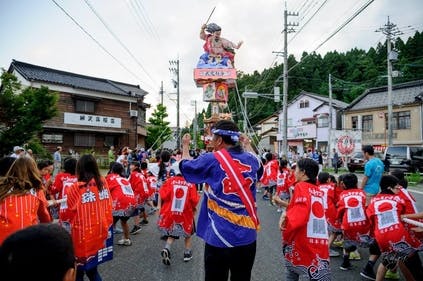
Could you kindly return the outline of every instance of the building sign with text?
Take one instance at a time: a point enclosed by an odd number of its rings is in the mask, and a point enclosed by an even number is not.
[[[312,125],[308,125],[293,127],[289,127],[288,130],[288,139],[299,139],[316,138],[316,128],[315,124],[310,124]]]
[[[119,128],[121,128],[121,118],[111,117],[107,116],[103,116],[79,113],[71,113],[65,112],[64,115],[64,123],[67,124],[82,125],[102,127]]]

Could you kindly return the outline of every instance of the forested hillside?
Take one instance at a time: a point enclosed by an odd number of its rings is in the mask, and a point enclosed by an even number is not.
[[[355,48],[345,53],[340,53],[336,51],[326,53],[323,57],[319,54],[302,54],[303,61],[289,72],[289,101],[302,90],[328,96],[328,73],[332,74],[333,98],[349,103],[362,93],[366,88],[387,85],[387,48],[386,44],[379,43],[375,48],[371,48],[367,51]],[[392,79],[394,84],[420,79],[423,79],[423,32],[417,32],[405,42],[399,38],[395,40],[393,48],[399,52],[398,61],[393,64],[393,69],[399,71],[401,75]],[[240,73],[237,83],[240,94],[245,91],[251,91],[261,93],[273,93],[273,88],[277,79],[281,80],[277,84],[281,89],[282,95],[282,79],[283,65],[278,65],[260,73],[256,71],[251,74]],[[268,99],[260,98],[258,99],[248,99],[248,114],[252,125],[263,119],[267,117],[281,108],[281,102],[276,103]],[[234,90],[230,90],[228,110],[232,111],[234,120],[238,121],[243,119],[240,109],[239,100]],[[298,60],[291,55],[288,60],[288,69],[297,64]]]

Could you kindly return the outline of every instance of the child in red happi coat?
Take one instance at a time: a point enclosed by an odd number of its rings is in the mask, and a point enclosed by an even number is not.
[[[341,227],[344,235],[343,254],[343,262],[340,267],[341,270],[347,270],[351,269],[350,257],[350,253],[356,250],[359,245],[366,240],[369,241],[369,237],[370,225],[366,215],[366,196],[363,190],[357,187],[358,180],[355,174],[350,173],[342,175],[341,179],[344,191],[340,193],[340,197],[338,205],[336,218],[342,221]]]
[[[340,225],[336,218],[336,211],[335,190],[335,183],[331,182],[329,173],[325,172],[320,172],[318,176],[318,185],[319,189],[323,192],[324,196],[324,205],[325,215],[327,219],[328,224],[329,238],[328,242],[329,244],[329,253],[330,257],[335,257],[340,256],[338,252],[330,248],[331,245],[335,238],[336,234],[341,232]]]
[[[199,197],[195,185],[190,183],[186,182],[179,172],[174,176],[171,175],[175,174],[171,169],[170,174],[171,177],[166,180],[160,189],[160,197],[161,205],[160,214],[158,222],[158,226],[161,234],[167,237],[165,246],[160,253],[164,264],[169,265],[171,257],[170,252],[171,244],[180,237],[185,237],[185,242],[184,261],[186,262],[192,259],[191,242],[191,238],[195,231],[194,218],[196,207],[199,201]]]
[[[273,200],[276,205],[280,207],[276,210],[281,213],[287,205],[290,199],[291,195],[290,188],[295,182],[295,177],[291,170],[287,167],[288,163],[286,160],[282,159],[279,162],[279,170],[277,178],[276,190],[276,194],[273,196]]]
[[[381,192],[372,199],[368,207],[366,212],[371,224],[373,233],[382,253],[382,262],[379,266],[376,277],[377,280],[382,280],[387,269],[395,269],[398,263],[405,276],[412,274],[416,280],[423,280],[423,270],[419,256],[417,251],[422,245],[420,241],[410,234],[401,219],[401,215],[405,214],[406,205],[404,199],[399,196],[400,188],[397,178],[391,175],[383,175],[380,182]]]
[[[147,214],[145,210],[145,206],[146,202],[151,195],[152,191],[148,187],[147,182],[140,168],[141,164],[136,161],[130,164],[130,169],[131,173],[129,179],[129,181],[134,191],[137,202],[137,208],[139,213],[140,214],[134,217],[134,226],[130,233],[135,235],[141,231],[141,225],[148,224]]]
[[[128,180],[124,177],[125,171],[124,166],[121,164],[116,162],[113,165],[109,173],[106,178],[107,184],[108,184],[112,199],[112,205],[113,225],[115,225],[120,219],[124,237],[117,242],[118,245],[129,246],[133,244],[129,237],[129,227],[127,223],[131,216],[133,216],[136,208],[136,200],[135,195],[131,186]]]
[[[77,160],[74,158],[67,158],[64,162],[64,171],[57,174],[50,190],[52,196],[54,196],[58,200],[65,199],[60,203],[59,212],[59,219],[62,221],[68,221],[68,213],[67,202],[65,201],[67,197],[67,189],[71,186],[78,181],[76,175],[76,166]]]

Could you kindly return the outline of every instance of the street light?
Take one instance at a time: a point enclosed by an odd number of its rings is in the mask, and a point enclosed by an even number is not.
[[[256,98],[261,97],[274,100],[274,102],[280,102],[280,91],[279,87],[274,87],[274,93],[272,94],[263,94],[255,92],[243,92],[242,96],[244,97],[244,106],[245,110],[244,119],[244,132],[247,132],[248,127],[247,124],[248,119],[247,108],[247,98]],[[280,134],[280,126],[278,126],[278,134]],[[280,146],[278,146],[278,152],[280,152]]]
[[[242,96],[244,97],[244,114],[243,131],[246,132],[247,132],[248,128],[247,123],[248,119],[247,106],[247,98],[258,98],[259,94],[256,92],[243,92]]]

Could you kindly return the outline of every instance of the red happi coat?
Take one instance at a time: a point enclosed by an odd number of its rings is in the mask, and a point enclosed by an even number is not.
[[[63,173],[58,173],[55,178],[55,180],[52,186],[51,191],[52,194],[57,194],[57,199],[66,199],[67,197],[67,189],[75,183],[77,182],[77,178],[76,175],[72,175],[68,173],[62,172]],[[63,221],[68,221],[69,217],[69,213],[68,208],[66,200],[65,202],[60,203],[59,214],[59,219]]]
[[[284,247],[284,256],[286,261],[287,267],[301,275],[306,275],[311,279],[330,277],[329,258],[328,234],[326,218],[324,213],[323,198],[324,194],[317,186],[307,182],[298,182],[295,186],[294,191],[286,212],[286,218],[282,235],[282,240]]]
[[[414,237],[410,235],[400,217],[405,211],[405,201],[400,196],[392,194],[377,194],[371,201],[367,209],[366,213],[368,217],[376,240],[382,252],[403,252],[407,250],[411,252],[421,246],[420,242]]]
[[[26,227],[38,224],[39,222],[46,223],[51,222],[51,217],[47,209],[47,202],[44,191],[40,189],[36,191],[32,189],[25,194],[21,195],[9,195],[0,202],[0,246],[6,238],[13,233]]]
[[[289,188],[294,182],[290,176],[290,170],[287,168],[283,168],[282,171],[278,171],[277,182],[276,195],[280,196],[281,194],[285,194],[289,195]]]
[[[130,177],[129,176],[129,181],[133,189],[137,203],[138,206],[144,206],[146,200],[150,197],[153,192],[148,188],[148,185],[146,180],[142,173],[137,171],[132,171]]]
[[[414,214],[419,212],[416,205],[416,201],[414,197],[411,193],[410,194],[406,188],[400,187],[400,191],[398,194],[405,202],[405,214]],[[404,223],[405,227],[409,230],[411,235],[413,235],[418,239],[423,242],[423,232],[414,232],[414,231],[410,229],[416,227],[407,223]],[[419,219],[418,221],[423,222],[423,219]]]
[[[163,234],[175,236],[189,237],[194,233],[194,226],[193,224],[196,207],[199,201],[199,197],[195,185],[187,182],[185,180],[182,176],[176,176],[167,179],[160,189],[160,197],[162,202],[158,224],[159,228]]]
[[[104,182],[103,190],[99,191],[94,180],[92,180],[87,183],[83,182],[78,182],[68,188],[67,199],[68,206],[70,213],[70,232],[72,237],[75,253],[78,263],[84,263],[92,257],[96,255],[99,249],[103,248],[108,235],[108,230],[111,226],[113,221],[112,214],[112,204],[110,192],[105,181]]]
[[[111,194],[112,200],[112,205],[113,211],[112,213],[114,217],[118,217],[122,216],[124,217],[128,217],[132,216],[136,207],[136,200],[133,189],[132,189],[131,185],[127,179],[117,174],[110,174],[106,176],[106,180]]]
[[[62,199],[63,197],[63,189],[65,189],[70,185],[78,181],[76,177],[76,175],[72,175],[68,173],[63,172],[59,173],[58,173],[54,179],[53,185],[51,186],[50,193],[55,195],[56,194],[57,194],[56,198],[58,199]]]
[[[320,190],[324,193],[323,200],[324,198],[324,204],[325,214],[327,221],[331,227],[340,229],[340,226],[336,219],[336,215],[337,211],[336,209],[335,192],[335,188],[334,184],[330,183],[326,183],[324,184],[319,184],[318,186]]]
[[[148,175],[146,178],[146,182],[147,180],[148,187],[153,194],[156,191],[157,187],[157,179],[156,177],[152,175]]]
[[[345,237],[349,240],[360,242],[360,236],[363,235],[369,234],[370,229],[370,225],[368,220],[366,216],[366,196],[363,190],[357,188],[353,189],[344,190],[340,195],[340,199],[338,203],[337,216],[338,219],[342,220],[342,229]]]
[[[276,185],[279,171],[279,164],[277,160],[271,160],[265,164],[263,168],[263,175],[260,181],[265,186],[269,186]]]
[[[400,191],[397,195],[401,197],[404,200],[405,204],[405,214],[411,214],[418,213],[418,210],[416,204],[416,200],[412,194],[408,192],[408,190],[402,187],[401,186],[399,191]]]

